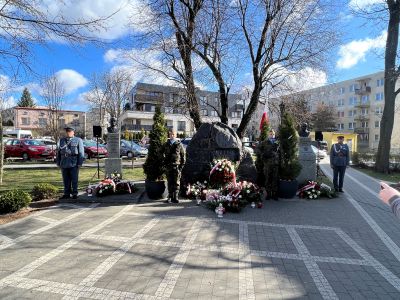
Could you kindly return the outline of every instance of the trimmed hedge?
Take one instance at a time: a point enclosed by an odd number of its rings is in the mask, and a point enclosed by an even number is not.
[[[34,202],[35,201],[39,201],[39,200],[55,198],[58,194],[58,188],[55,186],[51,184],[47,183],[42,183],[35,185],[32,190],[31,193]]]
[[[28,193],[21,190],[12,190],[4,193],[0,195],[0,213],[10,213],[18,211],[20,209],[25,207],[29,205],[32,200],[31,196]]]

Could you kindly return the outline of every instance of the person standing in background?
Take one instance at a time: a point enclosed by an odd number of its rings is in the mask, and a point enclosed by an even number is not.
[[[343,189],[344,178],[346,169],[349,165],[350,157],[350,153],[348,145],[344,143],[344,136],[337,136],[338,143],[332,145],[330,153],[330,164],[333,171],[333,182],[335,191],[340,192],[344,192]]]

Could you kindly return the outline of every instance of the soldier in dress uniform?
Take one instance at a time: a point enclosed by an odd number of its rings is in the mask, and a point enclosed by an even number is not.
[[[346,168],[349,164],[350,158],[350,152],[347,144],[344,144],[344,136],[337,136],[338,143],[332,145],[330,153],[330,164],[334,174],[333,178],[333,182],[335,190],[339,192],[343,192],[343,184]]]
[[[273,199],[278,201],[278,185],[279,175],[278,177],[279,164],[278,145],[275,136],[275,132],[271,128],[268,138],[260,143],[258,149],[258,156],[261,161],[257,165],[259,169],[259,176],[263,182],[258,182],[265,187],[266,193],[266,200]]]
[[[165,203],[173,202],[171,203],[179,203],[178,196],[180,184],[181,172],[185,163],[185,151],[183,146],[180,141],[176,139],[176,134],[173,130],[169,130],[169,137],[168,141],[164,144],[164,162],[166,171],[166,175],[168,184],[168,198]]]
[[[74,128],[70,127],[65,127],[66,136],[60,139],[58,143],[56,160],[57,166],[61,168],[63,180],[64,188],[64,195],[59,199],[66,199],[70,198],[72,193],[73,199],[77,199],[78,191],[78,181],[79,169],[82,165],[84,160],[84,152],[83,141],[79,138],[74,136]]]

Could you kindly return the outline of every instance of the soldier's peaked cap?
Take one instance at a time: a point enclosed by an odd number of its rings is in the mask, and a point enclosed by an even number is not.
[[[75,128],[68,126],[64,128],[66,131],[75,131]]]

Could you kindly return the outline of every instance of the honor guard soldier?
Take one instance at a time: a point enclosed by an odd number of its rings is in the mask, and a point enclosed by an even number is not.
[[[278,145],[275,136],[275,131],[271,129],[268,133],[268,138],[261,142],[260,143],[257,149],[258,155],[260,161],[257,165],[259,169],[258,171],[260,179],[258,183],[265,187],[266,193],[266,200],[273,199],[278,201],[278,176],[279,164]]]
[[[185,163],[185,151],[183,146],[180,141],[176,139],[176,135],[174,131],[170,130],[169,133],[169,138],[164,146],[164,162],[166,171],[166,175],[168,184],[168,199],[166,203],[172,202],[173,203],[179,203],[178,196],[180,184],[181,173]]]
[[[56,160],[57,166],[61,168],[63,180],[64,190],[64,195],[59,199],[67,199],[71,197],[71,193],[73,199],[77,199],[78,193],[78,181],[79,169],[82,165],[84,160],[84,150],[83,143],[82,139],[74,136],[74,128],[70,127],[65,127],[66,136],[60,139],[58,143]]]
[[[334,174],[333,178],[333,182],[335,190],[339,192],[343,192],[343,185],[346,168],[349,164],[350,158],[350,152],[347,144],[344,144],[344,136],[337,136],[338,143],[332,145],[330,153],[330,164]]]

